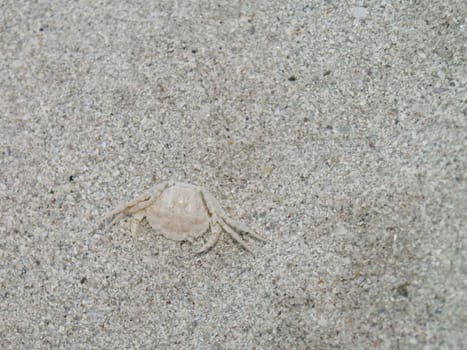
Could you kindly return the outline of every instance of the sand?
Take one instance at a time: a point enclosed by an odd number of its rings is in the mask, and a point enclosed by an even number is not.
[[[404,1],[282,1],[226,2],[140,1],[134,3],[83,1],[2,1],[0,14],[0,349],[462,349],[467,341],[466,220],[466,134],[465,3],[460,0],[422,2]],[[225,234],[211,252],[198,257],[192,244],[167,240],[143,224],[140,241],[133,241],[127,219],[105,232],[100,225],[105,213],[163,180],[183,181],[203,186],[213,193],[229,214],[269,237],[269,242],[248,241],[255,253],[254,257]]]

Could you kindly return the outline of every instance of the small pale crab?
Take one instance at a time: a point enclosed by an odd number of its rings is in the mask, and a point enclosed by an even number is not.
[[[187,241],[192,242],[210,230],[211,235],[196,253],[200,254],[208,251],[217,243],[223,231],[228,233],[231,237],[249,252],[253,253],[240,234],[248,234],[259,240],[266,241],[267,239],[241,223],[229,217],[225,212],[218,201],[208,191],[201,187],[187,183],[166,181],[157,185],[145,194],[134,199],[124,204],[107,214],[106,219],[112,219],[108,228],[127,216],[131,216],[130,227],[134,239],[136,239],[139,226],[144,218],[158,234],[175,241]]]

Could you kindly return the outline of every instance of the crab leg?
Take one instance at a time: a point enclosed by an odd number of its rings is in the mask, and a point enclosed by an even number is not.
[[[210,228],[213,235],[209,238],[205,244],[197,251],[196,250],[196,254],[200,254],[204,253],[208,251],[213,247],[215,246],[219,239],[221,235],[222,231],[222,227],[216,222],[210,224]]]
[[[230,236],[252,254],[254,255],[253,251],[250,249],[246,243],[240,236],[237,232],[225,223],[223,219],[226,215],[224,211],[218,202],[209,192],[205,190],[201,190],[200,193],[205,205],[211,216],[211,220],[216,224],[221,226],[222,230],[230,234]]]
[[[118,207],[107,214],[106,213],[105,218],[109,218],[121,213],[141,202],[147,201],[151,198],[151,194],[144,194],[134,199],[129,202],[123,204]]]
[[[136,204],[132,206],[125,207],[121,210],[120,211],[111,222],[107,225],[106,230],[112,226],[119,221],[126,217],[126,216],[134,214],[143,209],[149,206],[152,202],[152,198],[150,198],[146,200]]]
[[[116,223],[127,216],[127,213],[123,213],[123,212],[115,216],[115,217],[104,229],[104,231],[106,231]]]
[[[246,243],[237,232],[236,232],[221,219],[219,221],[224,231],[230,234],[231,237],[241,245],[248,251],[252,254],[254,255],[253,251],[248,246]]]
[[[267,238],[252,230],[245,225],[227,216],[223,217],[224,222],[228,225],[233,229],[252,236],[255,238],[264,242],[267,241]]]
[[[152,204],[170,184],[169,182],[165,182],[156,186],[154,190],[150,191],[147,193],[132,200],[131,201],[120,206],[116,209],[112,211],[105,216],[106,219],[115,216],[111,223],[106,226],[106,230],[122,219],[128,215],[134,214],[146,208]]]
[[[201,190],[200,192],[203,199],[207,208],[211,214],[216,214],[220,217],[226,216],[224,211],[223,209],[217,200],[213,197],[211,193],[205,190]]]
[[[205,203],[211,213],[215,213],[221,218],[222,218],[224,223],[229,226],[234,230],[242,233],[249,234],[255,238],[262,241],[267,241],[267,238],[255,232],[242,223],[235,220],[229,217],[225,212],[219,203],[208,191],[204,190],[202,193],[204,200],[205,198]]]
[[[137,241],[137,236],[141,222],[145,217],[145,215],[146,215],[144,211],[140,211],[140,212],[135,213],[132,217],[130,221],[130,229],[134,241]]]

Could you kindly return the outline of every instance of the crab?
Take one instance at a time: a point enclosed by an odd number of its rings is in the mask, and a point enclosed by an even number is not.
[[[227,233],[246,250],[253,254],[253,252],[243,239],[241,235],[247,234],[261,241],[266,241],[267,239],[241,223],[228,216],[213,195],[204,188],[189,183],[166,181],[156,185],[145,194],[134,199],[124,204],[107,214],[106,219],[113,219],[106,228],[109,228],[127,216],[131,216],[130,229],[135,241],[140,225],[144,218],[154,230],[168,239],[176,241],[188,241],[192,243],[210,230],[211,235],[196,253],[200,254],[208,251],[217,243],[223,232]]]

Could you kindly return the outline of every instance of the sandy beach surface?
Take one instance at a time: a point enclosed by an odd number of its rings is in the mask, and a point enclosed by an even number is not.
[[[466,5],[463,0],[405,1],[133,1],[3,1],[0,5],[0,349],[460,349],[467,343],[467,306],[466,229],[467,220]],[[168,241],[143,223],[139,240],[133,241],[128,218],[104,232],[101,224],[106,213],[164,180],[182,181],[205,187],[217,198],[228,214],[269,237],[266,243],[245,237],[254,257],[224,233],[218,244],[205,255],[195,255],[198,243]]]

